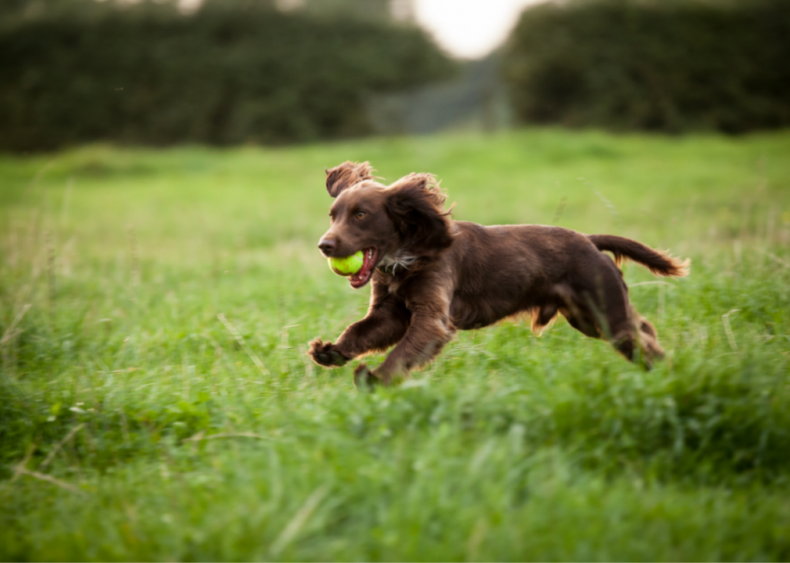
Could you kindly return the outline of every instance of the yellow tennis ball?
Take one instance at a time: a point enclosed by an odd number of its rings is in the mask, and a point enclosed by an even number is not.
[[[349,276],[353,275],[360,271],[364,263],[364,257],[363,252],[361,250],[352,255],[342,258],[333,257],[328,259],[329,266],[337,275]]]

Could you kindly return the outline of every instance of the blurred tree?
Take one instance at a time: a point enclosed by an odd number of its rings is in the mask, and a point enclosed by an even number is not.
[[[60,10],[77,11],[92,10],[98,2],[86,0],[3,0],[0,3],[0,16],[4,19],[16,17],[33,17]]]
[[[218,8],[233,10],[240,9],[256,9],[273,7],[282,12],[301,12],[320,17],[326,17],[349,16],[360,19],[377,20],[389,20],[392,14],[391,4],[395,2],[399,3],[410,2],[410,0],[201,0],[202,7],[211,9]]]
[[[389,0],[300,0],[304,5],[305,10],[316,15],[337,15],[352,14],[358,17],[369,19],[387,19],[390,17]]]
[[[48,11],[39,18],[19,18],[0,27],[0,149],[17,150],[45,149],[97,140],[112,140],[141,144],[196,142],[222,145],[247,142],[276,143],[354,136],[372,131],[365,103],[373,94],[412,88],[450,75],[454,67],[421,29],[377,18],[337,17],[343,12],[327,12],[326,18],[309,11],[309,6],[286,13],[267,0],[211,0],[188,18],[174,9],[176,3],[139,3],[120,11],[111,0],[100,5],[92,0],[55,0],[81,7],[65,17]],[[100,17],[81,17],[84,5],[102,8]]]
[[[790,126],[790,115],[790,0],[572,0],[561,3],[545,3],[525,11],[507,43],[503,69],[517,117],[524,123],[557,123],[574,126],[673,131],[698,129],[734,132]]]
[[[109,9],[134,7],[136,14],[145,9],[158,11],[178,9],[185,14],[191,14],[203,8],[231,10],[241,10],[276,9],[282,12],[300,11],[315,16],[349,16],[361,19],[382,20],[396,19],[402,21],[411,21],[413,17],[413,0],[1,0],[0,5],[0,15],[5,19],[11,17],[34,17],[55,12],[90,14],[105,12]]]
[[[133,12],[137,14],[154,11],[168,13],[172,13],[178,5],[179,0],[0,0],[0,17],[3,23],[12,23],[18,19],[25,19],[69,17],[99,16],[115,12],[119,9],[125,9],[134,8]]]

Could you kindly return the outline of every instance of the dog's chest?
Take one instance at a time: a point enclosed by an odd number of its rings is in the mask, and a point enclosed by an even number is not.
[[[400,271],[404,271],[409,269],[417,259],[417,256],[412,255],[400,251],[396,251],[387,255],[380,260],[378,267],[380,268],[385,272],[392,275],[396,274]]]

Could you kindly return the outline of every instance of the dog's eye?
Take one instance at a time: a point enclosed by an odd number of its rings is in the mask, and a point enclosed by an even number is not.
[[[364,217],[365,217],[366,213],[362,211],[358,211],[355,216],[356,216],[356,218],[360,219]]]

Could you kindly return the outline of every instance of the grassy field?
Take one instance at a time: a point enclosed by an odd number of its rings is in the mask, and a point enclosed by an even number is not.
[[[790,133],[733,138],[702,136],[667,138],[537,130],[498,134],[373,140],[292,148],[129,150],[98,146],[31,158],[0,157],[0,350],[0,558],[10,560],[788,560],[790,551]],[[328,223],[323,169],[345,160],[369,160],[388,181],[412,171],[431,171],[441,178],[457,218],[485,223],[542,223],[628,236],[693,260],[689,278],[660,281],[635,264],[624,267],[634,303],[657,327],[668,358],[649,373],[624,361],[607,344],[585,338],[561,321],[537,339],[526,324],[510,323],[460,335],[433,364],[399,387],[361,394],[352,385],[353,366],[327,371],[307,361],[305,344],[316,335],[330,340],[365,311],[369,288],[356,292],[330,272],[315,245]]]

